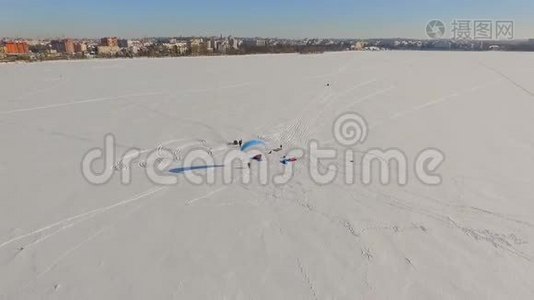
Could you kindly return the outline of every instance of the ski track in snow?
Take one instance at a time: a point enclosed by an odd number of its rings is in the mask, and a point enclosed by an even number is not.
[[[303,277],[305,283],[309,289],[312,297],[313,299],[317,300],[319,299],[315,288],[310,277],[303,267],[301,262],[300,259],[297,258],[297,266],[300,273]]]
[[[45,232],[58,226],[60,227],[46,235],[41,237],[21,248],[26,250],[58,234],[75,226],[98,216],[115,208],[127,205],[164,190],[169,189],[169,187],[161,187],[154,189],[150,189],[134,197],[117,203],[112,205],[89,211],[85,213],[70,217],[17,237],[0,244],[0,249],[20,240]],[[27,284],[19,289],[19,292],[24,290],[54,269],[64,260],[72,254],[105,232],[110,226],[108,225],[91,234],[63,252],[51,263],[41,271],[37,273],[33,279],[27,280]],[[206,199],[228,188],[228,186],[226,186],[207,193],[201,196],[188,200],[184,203],[187,207],[200,200]]]
[[[202,196],[186,201],[186,205],[188,206],[191,205],[196,202],[203,199],[206,199],[228,188],[228,186],[226,186],[221,188],[220,188],[210,192]]]
[[[16,109],[4,111],[0,111],[0,115],[3,115],[17,113],[34,111],[51,109],[56,108],[83,104],[92,103],[111,101],[121,100],[131,98],[137,98],[141,97],[150,96],[165,95],[165,93],[159,92],[149,92],[145,93],[133,94],[119,96],[109,97],[96,98],[81,100],[70,102],[51,104],[42,106],[26,108]]]
[[[73,216],[66,218],[51,224],[45,226],[22,235],[15,237],[0,244],[0,249],[1,249],[13,243],[21,240],[44,232],[50,229],[60,226],[64,226],[73,221],[83,218],[88,217],[87,219],[89,219],[111,210],[118,207],[126,205],[133,202],[137,201],[146,197],[157,193],[167,188],[165,187],[154,188],[150,189],[135,196],[126,200],[121,201],[111,205],[92,210]],[[61,232],[64,229],[60,229]]]
[[[19,236],[15,237],[0,244],[0,249],[1,249],[13,243],[24,239],[33,236],[43,233],[51,229],[55,229],[54,231],[26,245],[27,246],[36,245],[57,234],[73,227],[88,220],[92,219],[98,216],[116,208],[127,205],[170,188],[165,186],[156,188],[149,189],[131,198],[116,203],[111,205],[92,210],[73,216],[61,220]],[[199,200],[206,199],[228,188],[228,186],[226,186],[209,192],[204,195],[188,200],[184,203],[187,205],[191,205]],[[54,228],[59,227],[58,230]]]
[[[356,219],[351,213],[351,207],[345,207],[347,213],[335,205],[324,206],[309,199],[315,192],[307,181],[299,180],[283,187],[235,185],[218,187],[196,197],[189,195],[183,203],[184,206],[191,206],[235,186],[257,197],[249,202],[255,208],[267,209],[273,222],[277,224],[280,235],[283,243],[275,246],[296,263],[295,280],[304,284],[306,298],[319,299],[326,279],[319,274],[309,272],[315,268],[308,268],[302,263],[311,261],[310,257],[299,252],[297,233],[290,223],[284,221],[289,217],[285,213],[296,209],[301,219],[309,221],[316,217],[341,234],[341,240],[355,252],[351,254],[362,263],[363,284],[369,288],[367,296],[371,297],[380,290],[381,283],[370,281],[380,275],[373,271],[379,270],[383,253],[376,245],[368,242],[369,237],[398,235],[398,239],[414,234],[431,236],[435,231],[443,231],[460,240],[467,240],[466,249],[481,248],[493,250],[499,255],[508,254],[506,258],[518,258],[517,262],[530,263],[533,257],[527,248],[529,232],[516,232],[515,228],[526,229],[534,227],[532,223],[523,219],[516,214],[501,212],[489,206],[467,203],[456,204],[418,193],[414,190],[397,190],[393,193],[370,187],[358,189],[338,187],[339,192],[350,200],[380,217],[379,212],[384,212],[385,219],[372,222]],[[330,88],[317,93],[292,119],[279,125],[269,124],[254,127],[255,134],[270,142],[278,141],[287,146],[297,146],[306,143],[318,125],[316,120],[333,111],[325,112],[325,108],[332,106],[335,112],[346,111],[380,95],[389,93],[402,83],[396,83],[361,96],[347,104],[343,101],[335,102],[361,88],[388,81],[373,79],[363,80],[334,94]],[[67,217],[29,232],[18,235],[0,243],[0,252],[16,243],[33,239],[21,247],[23,251],[39,245],[65,231],[74,230],[77,226],[117,209],[148,199],[173,187],[154,187],[122,201]],[[529,95],[533,96],[529,89],[498,70],[485,65],[483,66],[499,75],[500,79],[485,82],[478,85],[454,91],[432,100],[396,112],[385,114],[379,122],[372,122],[371,129],[443,104],[505,81],[509,82]],[[100,221],[89,235],[82,238],[45,264],[28,286],[53,271],[71,255],[97,238],[110,227],[110,223],[101,227]],[[163,149],[167,146],[176,143],[179,150],[200,145],[210,151],[214,157],[222,154],[226,148],[212,139],[202,137],[206,139],[174,139],[159,143],[157,147],[140,150],[140,154]],[[94,103],[155,95],[161,95],[166,93],[147,93],[91,99],[4,111],[0,111],[0,115],[5,115],[50,109],[87,103]],[[424,261],[418,261],[416,255],[400,248],[394,250],[403,267],[415,272],[425,272]],[[222,139],[224,134],[213,124],[145,107],[173,121],[196,123]],[[260,82],[245,82],[218,87],[185,91],[181,93],[202,93],[210,91],[248,87]],[[331,72],[315,78],[325,78],[347,72],[354,59]],[[492,200],[504,202],[506,195],[496,194]],[[404,217],[392,221],[387,218],[396,212]],[[472,193],[479,197],[490,197],[473,189]],[[502,223],[506,224],[502,230],[494,227]],[[304,166],[298,165],[295,170],[298,174]],[[336,295],[330,291],[323,291],[327,295]],[[214,206],[221,205],[217,203],[207,203]],[[338,109],[335,104],[345,105]],[[395,244],[395,239],[387,241]],[[415,217],[418,221],[409,221]]]
[[[0,111],[0,115],[5,115],[17,113],[36,111],[63,107],[68,106],[111,101],[122,100],[130,98],[136,98],[150,96],[160,96],[169,95],[169,92],[146,92],[144,93],[130,94],[118,96],[108,97],[94,98],[62,103],[58,103],[41,106],[8,110],[4,111]],[[204,89],[190,90],[182,92],[182,95],[208,92],[218,90],[240,88],[253,85],[251,83],[242,83],[238,84],[235,84],[213,88]]]
[[[348,95],[356,89],[378,82],[378,79],[372,79],[355,84],[345,89],[338,94],[332,94],[327,92],[323,95],[319,95],[317,100],[313,101],[300,112],[296,118],[288,122],[289,125],[275,134],[267,134],[266,136],[273,138],[277,136],[284,144],[295,145],[304,145],[309,139],[312,129],[316,124],[318,119],[324,114],[324,108],[335,101]],[[379,90],[370,94],[358,98],[344,109],[347,109],[358,103],[362,102],[394,89],[394,85],[387,88]],[[311,112],[319,110],[319,115],[315,115]]]
[[[59,256],[48,266],[42,271],[37,274],[36,279],[38,279],[51,271],[56,267],[66,258],[77,250],[79,249],[102,234],[105,230],[105,228],[103,228],[92,234],[88,237],[84,239],[80,242],[75,245],[64,252]]]
[[[460,97],[466,94],[473,93],[486,87],[492,86],[499,83],[504,80],[495,80],[471,87],[442,96],[419,105],[414,106],[408,109],[391,114],[388,118],[388,121],[393,121],[418,112],[431,107],[442,104],[446,102]],[[387,123],[387,121],[379,121],[372,125],[369,129],[373,129]]]
[[[480,66],[481,65],[487,69],[497,74],[519,89],[524,92],[530,97],[534,97],[534,92],[533,92],[509,76],[505,74],[501,71],[495,68],[483,63],[479,62]]]

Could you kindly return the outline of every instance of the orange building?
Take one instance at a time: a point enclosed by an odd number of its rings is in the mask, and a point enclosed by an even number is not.
[[[118,38],[116,37],[106,37],[101,39],[101,46],[112,47],[118,47]]]
[[[85,43],[81,42],[78,42],[74,44],[74,49],[76,53],[83,53],[87,52],[87,45]]]
[[[65,52],[66,53],[70,55],[76,54],[75,53],[75,45],[73,40],[69,39],[64,39],[66,40],[63,40]]]
[[[71,39],[65,39],[63,40],[54,40],[50,42],[52,49],[53,49],[60,53],[65,53],[69,55],[71,55],[75,54],[75,45],[73,40]]]
[[[7,55],[22,55],[29,54],[29,47],[27,43],[25,42],[7,42],[5,46],[6,51],[5,49]]]

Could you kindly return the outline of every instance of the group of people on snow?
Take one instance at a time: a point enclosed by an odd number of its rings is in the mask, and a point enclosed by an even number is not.
[[[281,158],[280,162],[284,165],[286,165],[291,162],[295,162],[298,160],[295,158],[289,158],[285,155]],[[261,154],[257,154],[250,158],[250,160],[247,164],[250,169],[251,166],[251,161],[261,161],[263,160],[263,156]],[[242,139],[237,139],[230,143],[228,144],[232,145],[242,147],[243,143]],[[276,152],[279,152],[283,150],[283,146],[282,143],[279,147],[269,150],[268,154],[272,154]]]

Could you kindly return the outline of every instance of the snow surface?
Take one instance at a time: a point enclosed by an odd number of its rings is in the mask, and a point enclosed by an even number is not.
[[[383,52],[347,52],[317,55],[272,55],[162,59],[104,60],[0,65],[0,299],[487,299],[534,299],[534,55],[529,53]],[[309,177],[305,161],[296,162],[296,177],[287,185],[232,184],[194,185],[182,180],[175,186],[159,186],[150,182],[140,168],[133,168],[133,183],[121,186],[119,176],[99,187],[85,181],[79,169],[83,155],[92,148],[102,147],[105,133],[115,134],[119,154],[131,147],[153,149],[160,145],[223,145],[230,140],[260,136],[288,147],[303,147],[312,139],[344,150],[332,140],[332,121],[341,113],[354,110],[366,118],[371,129],[367,141],[356,148],[362,151],[375,147],[403,149],[411,162],[420,150],[433,146],[444,152],[447,160],[438,168],[444,182],[438,186],[423,186],[410,171],[408,185],[345,185],[339,180],[329,185],[316,185]]]

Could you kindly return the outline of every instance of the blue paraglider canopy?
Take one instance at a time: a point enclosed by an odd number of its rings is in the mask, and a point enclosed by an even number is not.
[[[265,146],[265,142],[261,141],[263,140],[254,139],[256,140],[252,140],[248,141],[242,145],[241,150],[242,151],[246,151],[252,148],[260,146]]]

